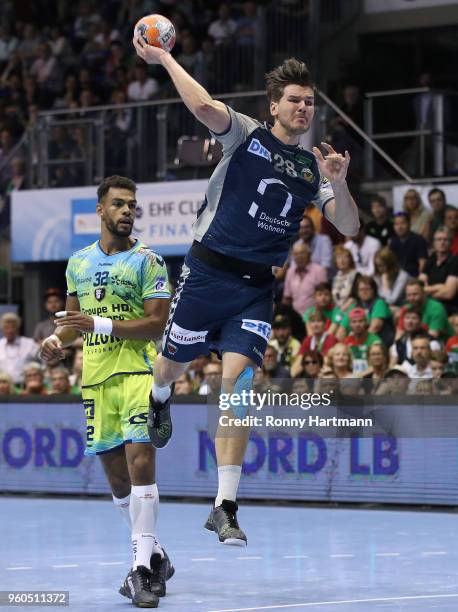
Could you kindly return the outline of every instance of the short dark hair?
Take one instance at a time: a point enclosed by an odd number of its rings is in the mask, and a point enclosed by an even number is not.
[[[136,183],[129,178],[117,175],[114,175],[109,177],[104,178],[98,187],[97,192],[98,201],[100,202],[107,194],[110,188],[114,188],[125,189],[135,194],[137,189]]]
[[[406,283],[405,287],[407,288],[409,286],[418,286],[422,288],[423,290],[425,285],[423,281],[418,278],[410,278]]]
[[[371,204],[375,202],[387,209],[388,207],[387,201],[386,198],[381,195],[377,194],[375,194],[372,198],[371,196],[370,202]]]
[[[333,292],[332,291],[332,287],[330,283],[328,282],[320,282],[315,286],[314,293],[325,291]]]
[[[445,204],[446,202],[446,196],[443,190],[442,190],[438,188],[432,188],[428,193],[428,199],[431,195],[435,194],[439,194],[443,199]]]
[[[285,59],[282,64],[269,72],[265,74],[267,96],[269,101],[278,102],[283,95],[284,89],[287,85],[295,84],[306,87],[314,87],[309,70],[305,63],[293,58]]]

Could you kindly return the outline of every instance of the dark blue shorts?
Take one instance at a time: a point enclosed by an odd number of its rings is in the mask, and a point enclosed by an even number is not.
[[[273,308],[273,277],[258,286],[254,286],[244,279],[232,273],[216,269],[188,254],[185,259],[180,278],[171,306],[169,319],[166,326],[163,339],[163,355],[174,361],[183,363],[192,361],[196,357],[213,351],[220,355],[226,351],[238,353],[246,356],[261,366],[267,343],[270,337]]]

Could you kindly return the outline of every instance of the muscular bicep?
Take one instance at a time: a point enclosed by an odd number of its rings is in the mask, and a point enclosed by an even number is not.
[[[75,311],[80,311],[80,306],[79,301],[77,296],[69,295],[68,295],[66,299],[65,310],[70,311],[70,310]]]
[[[144,300],[144,311],[145,317],[152,319],[156,324],[159,328],[164,329],[169,315],[170,305],[170,299],[164,298],[151,298],[153,299]]]

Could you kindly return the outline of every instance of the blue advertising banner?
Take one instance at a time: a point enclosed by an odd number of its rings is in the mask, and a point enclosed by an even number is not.
[[[293,434],[278,431],[262,432],[253,430],[244,463],[239,498],[330,501],[458,505],[458,442],[455,438],[401,439],[383,435],[362,439],[331,439],[300,431]],[[82,407],[78,404],[17,404],[0,404],[2,415],[0,434],[0,491],[109,493],[99,459],[84,457],[85,426]],[[162,495],[210,497],[215,495],[217,478],[214,442],[209,433],[206,404],[178,404],[173,406],[174,435],[170,444],[159,452],[157,481]]]
[[[96,187],[80,187],[75,188],[17,191],[12,193],[12,261],[19,262],[66,260],[75,251],[93,242],[98,238],[100,230],[100,220],[96,213]],[[168,182],[139,184],[137,193],[138,209],[133,235],[162,255],[184,256],[192,242],[192,225],[203,202],[208,181],[203,180]]]

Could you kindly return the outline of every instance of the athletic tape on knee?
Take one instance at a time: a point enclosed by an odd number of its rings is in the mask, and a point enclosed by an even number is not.
[[[246,391],[248,394],[252,389],[253,385],[254,371],[251,366],[247,366],[239,375],[234,385],[233,392],[241,397],[240,405],[231,405],[230,407],[236,418],[243,418],[247,416],[250,404],[247,397],[244,403],[242,400],[243,396],[241,392]]]

